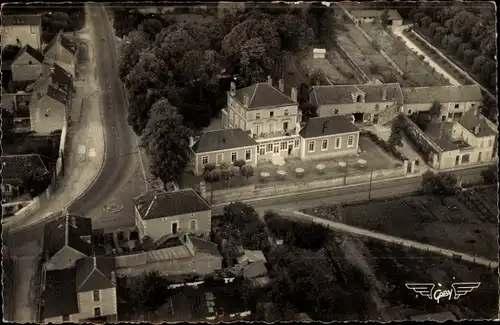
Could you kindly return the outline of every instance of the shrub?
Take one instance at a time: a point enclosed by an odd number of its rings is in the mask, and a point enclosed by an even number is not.
[[[204,165],[204,174],[206,174],[210,172],[215,170],[216,168],[215,164],[211,163]]]
[[[226,162],[221,162],[219,166],[220,169],[222,170],[226,170],[230,167],[229,166]]]
[[[254,170],[252,166],[250,165],[245,165],[240,168],[240,174],[248,180],[248,179],[254,175]]]
[[[246,164],[245,160],[241,159],[240,160],[236,160],[233,164],[235,166],[240,168]]]
[[[386,152],[390,154],[395,158],[402,161],[409,160],[403,155],[395,148],[383,139],[377,136],[377,135],[370,131],[366,130],[362,130],[361,133],[362,136],[367,136],[376,144],[380,147]]]

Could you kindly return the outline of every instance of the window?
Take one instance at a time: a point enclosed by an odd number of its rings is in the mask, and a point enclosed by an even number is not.
[[[322,142],[322,150],[324,150],[322,151],[327,150],[328,146],[328,141],[327,139],[323,139]]]
[[[347,143],[347,147],[353,147],[354,145],[354,136],[350,135],[352,136],[348,136]]]
[[[257,112],[255,115],[255,119],[260,119],[260,113]]]
[[[459,108],[459,104],[455,104],[454,108],[457,109]]]
[[[339,109],[334,109],[334,113],[335,115],[339,114]]]
[[[470,159],[469,154],[464,154],[462,157],[461,163],[463,164],[465,163],[469,163],[470,161]]]
[[[95,307],[94,310],[94,317],[100,317],[101,315],[101,308],[99,307]]]
[[[295,140],[294,147],[294,148],[298,149],[296,148],[299,148],[300,144],[300,140]]]
[[[260,125],[255,125],[255,133],[256,135],[260,135],[261,131]]]
[[[209,160],[208,156],[202,156],[201,161],[202,161],[202,165],[205,165],[209,163]]]
[[[286,133],[288,129],[288,122],[283,122],[283,129]]]
[[[265,145],[260,145],[259,148],[259,155],[265,155]]]
[[[448,113],[448,117],[449,119],[453,118],[453,113]]]
[[[197,229],[197,220],[190,220],[189,226],[189,230],[192,231],[196,231]]]
[[[30,30],[31,34],[35,34],[36,32],[37,26],[32,25],[31,27],[30,25]]]
[[[408,114],[411,114],[412,113],[411,109],[408,109]]]
[[[216,164],[217,166],[220,165],[220,164],[223,160],[223,155],[222,153],[218,153],[216,156]]]
[[[274,117],[274,111],[270,111],[270,117]]]
[[[175,222],[171,222],[171,233],[173,234],[177,234],[178,230],[179,230],[178,223],[176,220]]]
[[[341,148],[341,139],[340,137],[336,137],[335,140],[335,149],[337,149]]]
[[[284,141],[282,143],[281,141],[280,148],[282,150],[287,150],[287,143],[288,142]]]
[[[237,159],[237,152],[232,152],[231,155],[231,162],[234,163]]]
[[[32,61],[27,62],[30,64],[28,65],[32,65]]]
[[[71,321],[70,320],[70,319],[69,315],[63,315],[62,317],[62,321],[65,322]]]
[[[471,107],[472,109],[475,108],[475,104],[471,104]]]
[[[315,148],[315,141],[309,141],[308,147],[308,151],[310,152],[314,152]]]
[[[245,153],[245,160],[247,161],[251,161],[252,157],[252,150],[246,150]]]
[[[484,145],[482,140],[481,142],[480,140],[479,147],[479,148],[483,148],[483,144]]]
[[[100,290],[93,290],[93,301],[96,302],[100,301]]]
[[[488,143],[488,147],[492,147],[493,143],[493,140],[491,139],[489,139]]]
[[[273,147],[272,143],[268,143],[267,145],[266,143],[266,152],[270,152],[273,151]]]
[[[287,109],[284,110],[284,115],[287,116],[289,115],[289,110]]]

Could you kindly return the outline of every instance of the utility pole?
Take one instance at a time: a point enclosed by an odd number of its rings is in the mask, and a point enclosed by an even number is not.
[[[373,168],[371,169],[370,178],[369,186],[368,201],[372,200],[371,199],[371,192],[372,186],[373,172]]]

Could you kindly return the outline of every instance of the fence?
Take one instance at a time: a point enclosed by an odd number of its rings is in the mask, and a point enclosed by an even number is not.
[[[351,58],[346,52],[342,46],[341,46],[337,41],[335,46],[336,46],[339,51],[341,55],[357,73],[367,82],[371,81],[371,80],[365,73]],[[327,59],[331,60],[330,56],[327,55]]]
[[[406,135],[413,141],[427,154],[434,153],[439,155],[443,150],[410,119],[410,118],[403,114],[400,114],[398,118],[399,118],[402,123],[403,129]]]
[[[402,167],[396,168],[377,170],[370,170],[364,173],[360,173],[353,175],[346,174],[340,177],[320,180],[298,181],[280,185],[276,185],[271,183],[265,184],[256,184],[240,187],[213,191],[213,203],[221,203],[235,201],[252,199],[264,197],[271,197],[276,195],[297,194],[312,190],[332,188],[347,185],[359,184],[377,180],[398,177],[406,175],[408,163],[406,160]],[[210,191],[202,191],[202,195],[206,200],[210,200]]]

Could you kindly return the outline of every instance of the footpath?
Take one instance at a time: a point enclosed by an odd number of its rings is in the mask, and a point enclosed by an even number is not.
[[[340,231],[372,238],[395,244],[401,245],[406,247],[418,249],[424,251],[436,253],[447,257],[461,259],[476,264],[486,266],[493,269],[498,267],[498,261],[489,260],[485,258],[474,256],[468,254],[447,249],[398,237],[388,235],[364,229],[351,226],[341,223],[321,218],[300,212],[284,209],[276,210],[276,212],[287,217],[303,221],[307,221],[322,225],[332,229]]]
[[[73,121],[68,127],[64,157],[64,173],[57,181],[56,189],[49,199],[41,199],[40,208],[20,219],[14,219],[5,226],[12,232],[46,220],[51,215],[66,208],[86,191],[98,177],[104,161],[105,148],[103,123],[102,119],[99,88],[95,74],[93,55],[93,44],[87,41],[90,57],[84,80],[74,82],[75,90],[72,102],[71,113],[79,116],[73,116]],[[82,105],[82,100],[87,105]]]

